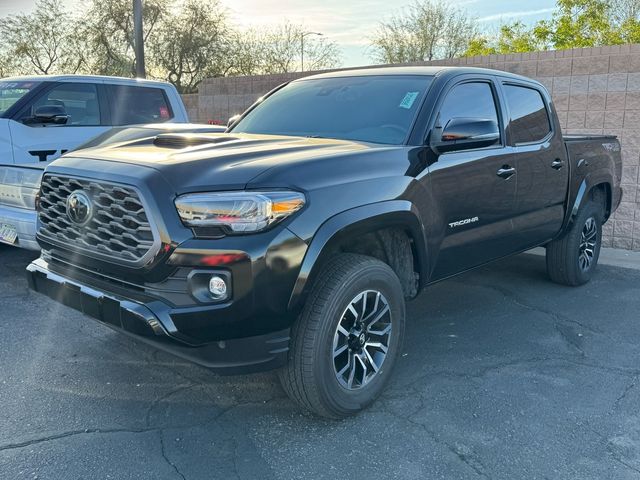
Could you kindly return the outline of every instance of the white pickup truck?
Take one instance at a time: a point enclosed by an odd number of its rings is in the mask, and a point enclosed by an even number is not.
[[[32,249],[39,249],[35,236],[36,225],[35,200],[44,167],[64,153],[77,148],[91,139],[116,127],[128,125],[188,122],[187,112],[174,85],[156,81],[95,76],[61,75],[5,78],[0,80],[0,242]]]

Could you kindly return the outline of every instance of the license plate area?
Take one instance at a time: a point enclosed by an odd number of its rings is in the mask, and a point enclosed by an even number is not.
[[[18,236],[16,227],[12,225],[2,223],[0,226],[0,242],[6,243],[11,245],[15,244]]]

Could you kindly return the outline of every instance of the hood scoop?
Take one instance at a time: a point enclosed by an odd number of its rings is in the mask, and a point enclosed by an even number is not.
[[[153,142],[155,146],[163,148],[182,149],[190,147],[206,145],[212,145],[237,140],[237,137],[227,136],[200,135],[196,134],[161,134],[156,137]]]

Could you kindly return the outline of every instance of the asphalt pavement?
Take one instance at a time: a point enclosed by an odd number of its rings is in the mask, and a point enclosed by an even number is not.
[[[640,479],[640,270],[601,265],[593,282],[581,288],[569,288],[551,284],[546,277],[543,256],[524,254],[430,287],[408,306],[408,322],[405,346],[393,380],[378,402],[358,416],[337,423],[308,416],[288,400],[273,373],[236,377],[221,377],[132,340],[28,290],[23,270],[34,254],[0,246],[0,479],[393,479]]]

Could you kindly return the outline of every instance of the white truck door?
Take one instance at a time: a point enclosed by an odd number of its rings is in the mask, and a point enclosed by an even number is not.
[[[47,162],[55,159],[64,153],[77,147],[83,143],[109,129],[108,125],[103,124],[98,92],[98,85],[91,83],[61,83],[34,100],[25,119],[21,121],[10,120],[9,126],[13,147],[13,157],[16,164]],[[60,123],[60,117],[56,120],[38,115],[52,110],[50,107],[57,107],[61,117],[66,117],[66,123]]]
[[[12,148],[11,133],[9,128],[9,124],[10,120],[2,118],[0,118],[0,164],[9,164],[13,163],[13,153]]]

